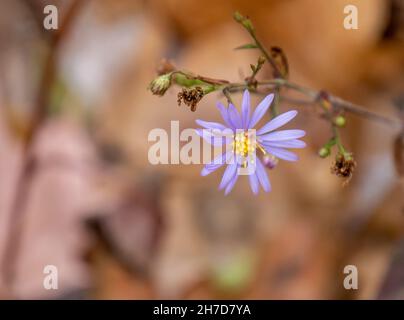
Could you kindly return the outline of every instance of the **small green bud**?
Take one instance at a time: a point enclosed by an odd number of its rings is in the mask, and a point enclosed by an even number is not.
[[[319,150],[318,154],[321,158],[325,158],[329,156],[330,154],[330,148],[323,147]]]
[[[224,293],[232,294],[239,293],[248,286],[248,284],[252,281],[254,273],[254,268],[256,264],[256,260],[254,256],[248,253],[244,252],[240,252],[234,254],[216,266],[213,271],[213,283],[217,289]]]
[[[156,95],[163,96],[171,84],[171,74],[169,73],[160,76],[156,78],[150,83],[149,88],[155,96]]]
[[[344,117],[340,115],[338,116],[334,119],[334,121],[335,125],[339,127],[344,127],[346,123],[346,121],[345,117]]]
[[[248,30],[251,31],[255,30],[254,29],[252,22],[248,19],[245,18],[242,22],[241,20],[242,25]]]
[[[252,23],[249,19],[238,12],[235,12],[233,16],[236,22],[241,23],[245,28],[251,32],[254,30]]]
[[[236,11],[233,16],[235,20],[236,21],[240,23],[245,19],[243,15],[242,15],[238,12]]]

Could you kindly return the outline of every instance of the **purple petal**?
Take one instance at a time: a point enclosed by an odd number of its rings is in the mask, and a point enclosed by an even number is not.
[[[201,172],[201,176],[205,176],[215,171],[226,163],[226,159],[228,155],[229,157],[229,151],[228,153],[224,153],[220,155],[215,158],[209,163],[205,165]]]
[[[261,135],[277,129],[290,121],[297,115],[297,111],[293,110],[284,113],[276,117],[263,126],[262,128],[257,131],[257,135]]]
[[[238,176],[239,175],[235,174],[231,181],[228,184],[225,189],[225,195],[228,195],[230,193],[234,186],[238,178]]]
[[[295,140],[276,141],[268,141],[260,142],[265,146],[273,147],[288,148],[302,148],[306,147],[306,143],[305,142],[300,140],[294,139]]]
[[[291,140],[303,137],[305,135],[305,131],[301,130],[282,130],[280,131],[272,132],[265,135],[260,136],[259,139],[261,141],[278,141]]]
[[[210,144],[214,146],[221,146],[226,143],[226,138],[221,136],[222,135],[215,135],[215,130],[219,130],[217,129],[213,130],[209,129],[195,129],[196,133],[206,141]]]
[[[270,192],[271,190],[271,185],[266,171],[260,159],[257,158],[257,161],[256,174],[258,178],[261,185],[265,192]]]
[[[281,148],[273,147],[264,147],[266,151],[278,158],[288,161],[296,161],[298,160],[298,156],[294,153],[290,151]]]
[[[249,124],[249,128],[253,128],[261,119],[267,111],[274,98],[274,94],[269,94],[271,95],[266,96],[258,105],[253,114]]]
[[[243,128],[241,118],[237,110],[233,104],[230,104],[228,110],[229,117],[230,119],[230,123],[231,123],[233,128],[236,129],[241,129]]]
[[[195,122],[199,125],[203,127],[203,128],[210,129],[216,129],[223,130],[227,129],[227,127],[220,123],[214,122],[209,122],[198,119]]]
[[[250,94],[248,90],[246,89],[244,92],[242,102],[241,110],[242,110],[241,114],[242,120],[242,124],[244,129],[248,129],[250,119]]]
[[[254,194],[258,194],[259,190],[259,184],[257,176],[255,172],[249,175],[249,181],[251,189]]]
[[[206,167],[206,166],[202,169],[200,175],[202,176],[206,176],[215,171],[219,168],[221,167],[221,165],[217,165],[217,166]]]
[[[235,160],[234,162],[228,165],[223,175],[221,182],[219,186],[219,189],[221,189],[225,188],[234,176],[235,175],[237,174],[237,163]]]
[[[218,108],[225,123],[229,127],[233,129],[235,129],[232,125],[230,121],[229,115],[228,114],[228,110],[221,102],[217,102],[217,108]]]

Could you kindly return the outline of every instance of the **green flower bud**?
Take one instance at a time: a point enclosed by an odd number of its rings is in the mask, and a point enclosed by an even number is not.
[[[336,124],[339,127],[344,127],[346,123],[346,121],[345,117],[344,117],[340,115],[338,116],[334,119],[335,126]]]
[[[245,20],[241,21],[242,24],[247,30],[252,31],[254,30],[252,22],[248,19],[243,19]]]
[[[235,12],[233,15],[234,18],[237,22],[242,24],[245,28],[251,32],[254,30],[252,23],[249,19],[238,12]]]
[[[329,156],[330,154],[330,148],[323,147],[319,150],[318,154],[321,158],[325,158]]]
[[[245,19],[244,16],[242,16],[239,12],[235,12],[233,16],[236,21],[240,23],[241,22]]]
[[[171,84],[171,74],[165,74],[156,78],[150,83],[149,88],[155,96],[156,95],[163,96]]]

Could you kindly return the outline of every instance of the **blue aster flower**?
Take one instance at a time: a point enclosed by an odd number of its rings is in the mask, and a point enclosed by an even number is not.
[[[297,111],[292,110],[279,115],[256,130],[255,127],[267,112],[274,98],[273,94],[268,95],[260,102],[251,115],[249,90],[245,90],[243,95],[240,114],[233,104],[229,104],[228,108],[219,102],[217,106],[225,124],[200,120],[195,121],[203,129],[197,129],[197,133],[212,145],[226,147],[224,152],[203,167],[200,175],[205,176],[217,170],[225,164],[227,164],[219,186],[220,190],[224,189],[226,195],[232,190],[237,181],[242,169],[254,167],[249,171],[248,176],[251,189],[254,194],[259,193],[259,185],[266,192],[271,191],[271,185],[265,168],[273,168],[278,160],[297,161],[299,156],[286,149],[293,148],[303,148],[307,145],[299,139],[305,135],[305,130],[276,130],[292,120],[297,115]]]

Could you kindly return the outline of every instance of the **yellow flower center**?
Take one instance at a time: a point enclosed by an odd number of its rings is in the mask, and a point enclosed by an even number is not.
[[[256,140],[251,139],[247,131],[243,131],[245,132],[240,132],[235,134],[234,138],[233,143],[232,143],[235,154],[240,156],[245,157],[249,154],[255,152],[257,145],[255,141]]]

